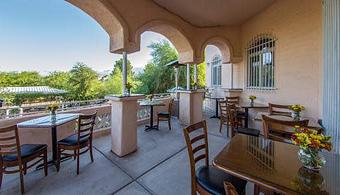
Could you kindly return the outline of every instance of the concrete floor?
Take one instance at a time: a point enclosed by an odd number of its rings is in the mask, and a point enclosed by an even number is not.
[[[89,154],[83,154],[79,162],[81,162],[80,175],[76,176],[76,161],[70,160],[62,163],[60,172],[58,174],[54,167],[50,167],[48,176],[44,178],[43,171],[30,170],[24,178],[26,194],[47,194],[51,195],[70,194],[117,194],[122,195],[157,194],[161,195],[174,194],[190,194],[190,174],[189,161],[185,144],[182,128],[177,119],[173,119],[173,130],[169,131],[165,122],[160,124],[160,131],[144,132],[144,126],[138,127],[138,150],[134,153],[123,158],[120,158],[110,152],[111,142],[110,136],[98,138],[94,140],[94,163],[90,162]],[[225,126],[222,135],[218,130],[218,119],[208,119],[209,145],[210,161],[222,149],[229,140],[226,135],[226,131]],[[17,173],[10,175],[5,175],[0,193],[5,195],[10,194],[19,194],[19,178]]]

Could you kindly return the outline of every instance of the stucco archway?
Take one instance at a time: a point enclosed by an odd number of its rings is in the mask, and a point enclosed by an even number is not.
[[[233,49],[229,41],[226,39],[222,37],[213,37],[208,39],[202,44],[202,45],[200,49],[200,55],[203,56],[204,56],[204,52],[206,47],[209,45],[213,45],[217,47],[220,51],[222,56],[222,63],[229,63],[237,61],[237,60],[233,55]]]
[[[167,38],[174,45],[177,50],[179,54],[179,62],[182,63],[190,63],[194,62],[194,51],[189,39],[188,39],[180,28],[174,24],[172,24],[169,22],[157,20],[152,21],[148,22],[147,23],[139,27],[136,31],[134,36],[135,38],[135,43],[138,47],[140,46],[140,42],[141,34],[146,31],[150,31],[155,32],[161,34]]]
[[[110,52],[115,53],[121,53],[128,45],[128,29],[126,24],[120,15],[108,4],[102,1],[98,0],[65,0],[86,13],[99,23],[108,34],[110,38]]]

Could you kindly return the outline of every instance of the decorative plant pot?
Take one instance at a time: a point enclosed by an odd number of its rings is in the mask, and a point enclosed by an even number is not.
[[[292,113],[292,117],[294,121],[300,121],[301,119],[301,117],[300,112],[293,111]]]
[[[300,149],[298,152],[298,157],[301,162],[305,168],[306,168],[313,171],[319,171],[324,164],[326,163],[325,159],[322,154],[318,150],[310,148],[304,149],[300,148]]]

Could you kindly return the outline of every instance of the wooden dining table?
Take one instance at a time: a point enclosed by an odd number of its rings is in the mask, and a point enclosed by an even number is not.
[[[245,118],[246,118],[244,126],[246,127],[244,128],[248,128],[249,113],[249,109],[262,109],[267,108],[270,106],[263,104],[257,103],[253,103],[247,102],[246,103],[242,103],[239,105],[238,105],[239,107],[244,109],[245,113]]]
[[[322,153],[325,157],[326,163],[319,172],[310,171],[304,168],[298,158],[297,152],[300,149],[294,145],[275,141],[259,137],[249,136],[241,134],[237,134],[222,150],[213,160],[213,165],[227,173],[251,182],[276,192],[286,194],[330,194],[335,195],[340,194],[340,155],[326,152]]]

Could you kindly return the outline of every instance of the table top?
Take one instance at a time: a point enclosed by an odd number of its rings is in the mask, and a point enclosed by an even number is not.
[[[55,118],[49,115],[47,116],[37,118],[19,123],[16,125],[20,128],[43,128],[60,126],[61,125],[76,119],[79,117],[79,114],[56,114]]]
[[[242,103],[238,106],[244,108],[268,108],[269,106],[264,104],[256,103],[252,104],[249,102],[244,102],[246,103]]]
[[[268,114],[263,114],[269,117],[277,120],[286,121],[291,121],[295,120],[291,117],[279,115],[270,115],[267,113]],[[308,126],[310,127],[321,128],[322,128],[318,122],[311,118],[303,118],[302,116],[302,120],[309,120]],[[262,115],[260,119],[261,121],[262,119]],[[292,131],[293,133],[293,128]]]
[[[273,141],[262,137],[246,136],[248,135],[237,134],[230,142],[216,157],[213,162],[214,166],[228,173],[252,182],[263,185],[279,192],[283,192],[293,194],[340,194],[340,155],[326,152],[322,153],[326,160],[326,164],[321,169],[319,173],[314,172],[310,172],[303,168],[301,163],[298,159],[297,153],[299,148],[297,146],[285,143]]]
[[[143,100],[138,103],[142,106],[165,106],[165,104],[160,100]]]

